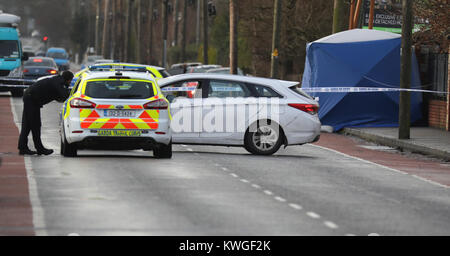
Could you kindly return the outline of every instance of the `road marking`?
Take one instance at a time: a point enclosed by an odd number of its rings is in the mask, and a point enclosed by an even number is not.
[[[297,210],[301,210],[302,208],[303,207],[297,204],[291,203],[290,202],[289,206]]]
[[[192,152],[193,150],[194,149],[188,148],[187,149],[187,150]]]
[[[34,177],[34,173],[30,156],[25,156],[24,159],[25,167],[27,174],[30,201],[32,208],[32,212],[34,231],[37,236],[47,236],[46,228],[46,224],[44,216],[44,210],[41,203],[38,192],[36,179]],[[13,115],[14,122],[20,134],[21,127],[19,126],[18,117],[13,103],[13,99],[11,96],[10,101],[11,111]]]
[[[228,169],[226,167],[222,167],[223,172],[224,171],[228,171]]]
[[[346,234],[345,236],[357,236],[354,234],[348,233],[350,234]]]
[[[320,217],[321,216],[314,212],[307,212],[306,214],[310,217],[314,219],[319,219]]]
[[[375,165],[375,166],[401,174],[410,176],[418,179],[431,184],[439,186],[445,188],[450,188],[450,186],[445,185],[437,182],[426,179],[419,176],[410,174],[406,172],[402,171],[373,162],[363,159],[346,154],[333,149],[327,148],[325,147],[312,144],[308,144],[308,145],[330,151],[343,156],[361,161],[370,164]]]
[[[368,236],[380,236],[380,234],[376,233],[372,233],[368,234]]]
[[[240,179],[241,182],[245,183],[249,183],[249,181],[245,179]]]
[[[187,147],[187,145],[181,144],[182,147]]]
[[[233,173],[229,174],[235,178],[238,178],[239,176],[237,174]]]
[[[220,165],[216,163],[214,165],[217,167],[221,166]]]
[[[257,189],[260,189],[262,187],[256,184],[252,184],[251,186]]]
[[[337,229],[338,227],[336,224],[330,221],[326,221],[325,220],[324,225],[331,229]]]
[[[268,195],[274,195],[272,194],[274,193],[269,190],[264,190],[263,192]]]
[[[285,199],[281,197],[277,196],[273,198],[276,200],[282,202],[286,202],[286,199]]]
[[[77,233],[70,233],[66,236],[81,236]]]

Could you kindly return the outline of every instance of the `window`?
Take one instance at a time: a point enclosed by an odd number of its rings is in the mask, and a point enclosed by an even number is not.
[[[252,84],[253,85],[249,85],[249,87],[253,88],[257,97],[275,97],[282,98],[282,96],[270,88],[265,86]]]
[[[68,58],[66,53],[62,52],[49,52],[48,54],[47,52],[47,57],[55,58],[60,59],[66,59]]]
[[[11,40],[0,40],[0,58],[19,58],[19,54],[18,45],[17,41]]]
[[[88,81],[86,85],[85,91],[85,95],[93,98],[128,99],[145,99],[155,96],[152,83],[148,82],[137,81],[119,80],[104,80],[102,81]]]
[[[250,97],[251,95],[250,91],[249,90],[245,85],[238,82],[228,81],[216,81],[212,80],[211,82],[210,80],[210,85],[208,95],[208,97],[216,97],[220,98],[233,97]]]
[[[193,81],[184,81],[180,82],[170,85],[166,86],[161,89],[166,98],[171,102],[176,98],[182,97],[185,98],[202,98],[202,86],[201,81],[191,80]]]

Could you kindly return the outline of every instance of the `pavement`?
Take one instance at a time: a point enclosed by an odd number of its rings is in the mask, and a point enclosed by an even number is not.
[[[414,153],[418,153],[445,160],[446,161],[450,161],[450,132],[447,131],[429,127],[410,127],[410,139],[398,139],[398,128],[396,127],[389,128],[383,127],[378,128],[344,128],[341,133],[358,137],[362,139],[382,145],[396,148],[402,151],[409,151]]]

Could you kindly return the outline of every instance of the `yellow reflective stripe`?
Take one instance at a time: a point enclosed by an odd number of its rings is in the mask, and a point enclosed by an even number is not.
[[[95,120],[89,127],[91,129],[98,129],[102,128],[103,125],[107,122],[108,122],[109,118],[99,118]]]
[[[88,109],[80,109],[80,118],[84,119],[88,117],[92,112],[94,110]]]
[[[70,109],[71,111],[70,104],[70,100],[68,100],[66,104],[66,111],[64,116],[64,120],[65,120],[69,117]]]
[[[150,117],[156,120],[159,119],[159,111],[157,110],[145,110]]]
[[[134,124],[140,129],[150,129],[149,125],[141,119],[130,119],[130,121]]]

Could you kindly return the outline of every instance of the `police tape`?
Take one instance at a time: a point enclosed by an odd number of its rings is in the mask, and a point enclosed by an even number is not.
[[[401,92],[399,91],[416,92],[432,93],[443,94],[448,94],[449,92],[438,91],[426,90],[417,89],[395,88],[384,88],[364,87],[317,87],[313,88],[300,88],[305,92],[309,93],[316,92],[339,93],[358,92]]]
[[[161,91],[171,92],[178,91],[183,91],[181,92],[190,91],[195,91],[196,89],[196,87],[164,87],[166,88],[161,88]]]

